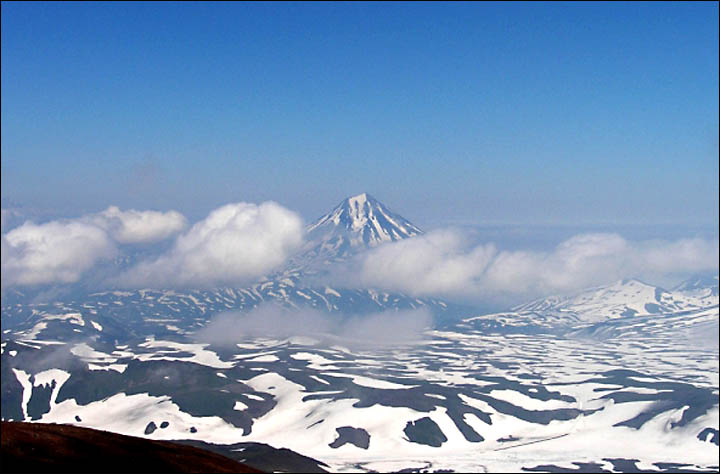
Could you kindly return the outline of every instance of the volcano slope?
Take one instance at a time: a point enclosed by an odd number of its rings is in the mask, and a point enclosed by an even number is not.
[[[253,473],[261,471],[218,454],[198,448],[171,442],[151,440],[69,425],[13,422],[2,421],[2,471],[7,472],[197,472],[222,472]]]

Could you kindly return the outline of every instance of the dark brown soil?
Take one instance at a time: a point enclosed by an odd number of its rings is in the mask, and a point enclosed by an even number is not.
[[[122,435],[98,430],[67,425],[13,422],[2,421],[0,471],[8,472],[147,473],[203,473],[207,472],[226,473],[255,473],[260,471],[216,453],[190,446],[163,441],[158,441]]]

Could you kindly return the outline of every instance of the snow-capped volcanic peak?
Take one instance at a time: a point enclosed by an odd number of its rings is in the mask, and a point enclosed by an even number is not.
[[[384,242],[390,242],[414,236],[422,233],[422,231],[404,218],[394,213],[381,203],[367,193],[363,193],[345,199],[329,213],[308,227],[308,235],[311,240],[319,238],[326,242],[333,239],[336,244],[345,244],[352,248],[359,247],[372,247]]]

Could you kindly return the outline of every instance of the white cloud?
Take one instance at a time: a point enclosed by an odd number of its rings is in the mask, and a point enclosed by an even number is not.
[[[544,295],[548,293],[570,291],[608,282],[625,277],[636,276],[635,270],[628,260],[634,250],[631,244],[617,234],[581,234],[564,241],[551,252],[505,251],[498,253],[489,266],[482,279],[483,292],[506,294],[528,294],[534,296]]]
[[[165,212],[128,210],[122,211],[113,205],[104,211],[74,219],[57,220],[39,224],[28,221],[2,235],[2,287],[17,285],[34,285],[60,283],[65,284],[77,282],[83,274],[99,262],[114,257],[117,253],[116,243],[147,243],[163,239],[183,229],[186,224],[185,218],[176,211]],[[3,228],[18,214],[11,210],[2,209]]]
[[[494,245],[479,246],[466,251],[466,240],[457,232],[446,230],[432,232],[419,237],[398,241],[392,244],[380,246],[367,254],[362,261],[360,275],[363,284],[416,294],[451,293],[473,281],[482,274],[496,252]]]
[[[240,284],[261,276],[282,264],[302,244],[303,222],[296,214],[273,202],[266,202],[261,204],[239,203],[225,205],[211,212],[209,216],[178,237],[172,249],[167,253],[153,260],[141,262],[119,278],[118,283],[125,286],[151,285],[204,287],[222,284]]]
[[[187,224],[185,217],[177,211],[160,212],[156,211],[139,211],[131,209],[123,212],[117,206],[110,206],[104,211],[86,217],[89,221],[106,230],[118,243],[129,244],[155,242],[169,237],[183,230]]]
[[[77,281],[81,275],[100,260],[113,257],[116,252],[115,246],[104,230],[94,225],[78,221],[53,221],[40,225],[28,222],[2,236],[2,286],[21,285],[31,285],[55,283],[72,283]]]
[[[550,293],[567,292],[608,283],[621,278],[634,277],[655,281],[669,275],[718,270],[718,242],[696,238],[673,241],[653,241],[631,242],[617,234],[607,233],[583,234],[575,236],[563,242],[550,252],[526,251],[498,251],[493,244],[470,246],[459,232],[451,230],[433,232],[407,240],[387,244],[371,250],[360,258],[358,276],[353,277],[354,284],[404,292],[415,296],[434,296],[457,297],[479,301],[506,301],[524,297],[544,296]]]
[[[639,258],[636,263],[644,272],[659,273],[690,272],[718,269],[718,242],[699,238],[688,238],[671,242],[659,241],[651,241],[645,242],[638,246],[640,251]]]

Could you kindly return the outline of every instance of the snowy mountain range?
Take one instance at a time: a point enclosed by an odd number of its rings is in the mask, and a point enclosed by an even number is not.
[[[235,453],[251,442],[292,450],[322,462],[332,471],[551,471],[574,471],[715,472],[719,466],[718,313],[718,278],[692,278],[668,291],[633,279],[571,294],[542,298],[501,313],[485,314],[437,299],[419,298],[373,290],[307,284],[307,275],[316,275],[368,248],[419,235],[422,231],[365,193],[345,200],[308,228],[308,245],[287,267],[247,287],[194,290],[145,289],[130,291],[109,290],[45,303],[4,300],[2,306],[2,419],[66,423],[152,439],[212,443],[217,449]],[[330,338],[304,331],[301,336],[238,335],[231,345],[198,341],[197,336],[219,312],[235,311],[229,331],[248,323],[241,314],[270,302],[287,309],[312,308],[324,314],[339,316],[420,308],[449,317],[445,324],[423,329],[416,338],[376,347],[352,347],[352,333]]]

